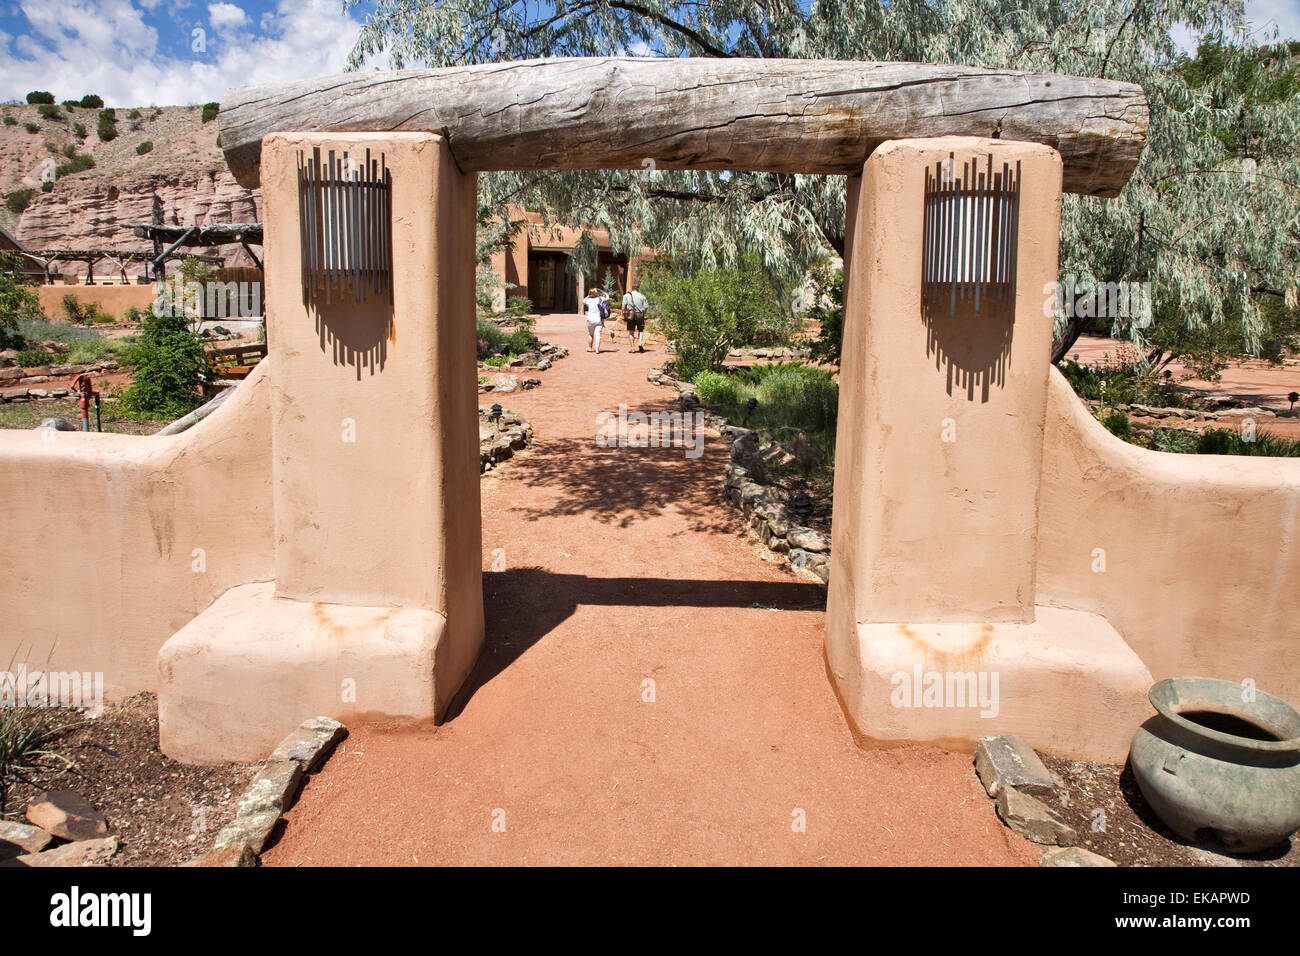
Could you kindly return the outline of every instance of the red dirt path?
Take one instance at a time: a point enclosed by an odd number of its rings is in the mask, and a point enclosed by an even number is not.
[[[581,317],[553,316],[539,321],[539,335],[571,349],[534,391],[494,397],[532,421],[536,445],[483,480],[483,551],[488,646],[452,719],[442,725],[359,724],[291,810],[281,840],[262,857],[268,865],[489,864],[1036,864],[1042,851],[1002,827],[972,772],[970,755],[928,748],[865,751],[856,747],[826,675],[822,655],[824,590],[762,561],[718,493],[727,446],[714,436],[701,459],[687,460],[680,449],[601,449],[594,442],[601,410],[668,408],[671,392],[646,383],[646,370],[664,359],[661,351],[629,354],[623,332],[610,353],[586,354]],[[645,680],[654,680],[655,703],[642,701]],[[795,832],[796,810],[806,814],[806,832]]]

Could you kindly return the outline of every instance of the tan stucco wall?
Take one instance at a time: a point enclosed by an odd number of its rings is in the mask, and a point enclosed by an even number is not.
[[[1239,682],[1251,677],[1263,691],[1300,703],[1300,459],[1166,454],[1138,448],[1110,434],[1083,406],[1062,376],[1053,369],[1047,418],[1040,513],[1039,601],[1094,611],[1109,619],[1148,666],[1154,678],[1201,675]],[[1104,550],[1105,570],[1097,573],[1094,549]]]
[[[215,413],[184,433],[164,438],[41,430],[0,432],[0,608],[0,670],[5,669],[15,651],[31,665],[42,664],[53,647],[52,669],[103,672],[105,693],[114,697],[156,688],[156,657],[159,647],[179,628],[233,585],[269,579],[272,573],[269,382],[263,362]],[[195,549],[202,549],[202,570],[196,571]]]
[[[151,309],[155,296],[152,285],[122,285],[112,286],[55,284],[38,286],[38,293],[42,310],[49,318],[57,320],[66,317],[61,303],[66,295],[74,295],[83,305],[93,302],[103,311],[119,318],[129,306],[144,310]]]

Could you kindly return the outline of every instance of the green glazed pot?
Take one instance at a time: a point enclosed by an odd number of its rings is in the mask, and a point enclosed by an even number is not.
[[[1300,714],[1283,700],[1232,682],[1201,678],[1180,678],[1158,681],[1148,695],[1158,714],[1142,724],[1133,738],[1129,761],[1141,792],[1153,811],[1178,835],[1195,844],[1213,840],[1234,853],[1249,853],[1275,846],[1300,828]]]

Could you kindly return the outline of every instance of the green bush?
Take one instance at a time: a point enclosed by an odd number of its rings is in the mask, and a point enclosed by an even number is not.
[[[1195,453],[1200,435],[1189,429],[1158,428],[1154,431],[1152,442],[1154,450],[1169,453]]]
[[[526,317],[532,312],[532,304],[529,298],[522,296],[509,296],[506,301],[506,312],[510,315],[521,319]]]
[[[26,102],[29,104],[55,104],[55,99],[53,94],[47,91],[32,91],[26,94]]]
[[[485,343],[489,352],[505,347],[507,340],[507,335],[497,324],[489,320],[479,319],[476,324],[476,335],[479,341]]]
[[[5,201],[6,208],[11,212],[15,214],[21,214],[27,207],[35,196],[37,191],[33,188],[23,188],[15,191],[7,195]]]
[[[117,132],[115,112],[112,108],[100,110],[97,127],[97,135],[101,140],[106,142],[116,138]]]
[[[1121,411],[1115,411],[1100,418],[1102,424],[1113,434],[1126,441],[1131,441],[1133,434],[1131,423],[1127,414]]]
[[[59,119],[61,115],[57,106],[52,104],[42,104],[37,107],[38,114],[42,119],[55,120]]]
[[[4,125],[9,126],[13,126],[17,125],[17,120],[11,115],[6,114],[3,118]]]
[[[671,266],[648,267],[642,284],[666,336],[677,344],[673,364],[674,374],[680,379],[692,379],[701,371],[719,369],[732,347],[786,342],[798,324],[784,307],[785,296],[753,256],[743,258],[734,269],[704,269],[689,271]]]
[[[54,181],[50,179],[47,179],[42,182],[41,190],[44,194],[52,191],[54,185]]]
[[[146,140],[137,145],[135,152],[139,155],[143,155],[153,150],[153,145],[151,141]]]
[[[217,117],[219,110],[219,103],[215,102],[204,103],[202,110],[201,122],[205,124]]]
[[[132,109],[127,115],[129,119],[136,120],[141,118],[141,111],[138,109]]]
[[[80,104],[82,107],[90,109],[98,109],[104,106],[104,100],[99,96],[95,94],[87,94],[81,99]]]
[[[73,344],[66,357],[66,362],[72,364],[91,364],[103,361],[109,357],[112,351],[107,341],[101,338],[88,338],[80,340]]]
[[[86,126],[80,122],[75,122],[73,125],[73,131],[75,136],[80,139],[84,139],[87,134]]]
[[[737,405],[740,401],[735,380],[728,375],[708,370],[699,372],[692,380],[698,397],[705,405]]]
[[[517,358],[517,355],[511,354],[504,354],[487,358],[484,364],[491,367],[499,368],[507,366],[509,362]]]
[[[17,366],[23,368],[34,368],[43,366],[49,361],[51,356],[46,350],[38,348],[30,348],[19,351],[16,355],[14,361]]]
[[[63,100],[60,105],[67,109],[71,112],[78,108],[80,105],[79,101],[75,100]]]
[[[92,301],[83,305],[79,299],[73,294],[65,294],[61,301],[61,306],[66,317],[70,323],[81,325],[88,325],[98,320],[101,314],[98,305]]]
[[[1195,449],[1198,454],[1277,457],[1300,457],[1300,441],[1280,438],[1265,432],[1255,432],[1252,440],[1240,432],[1230,429],[1207,428],[1200,436]]]
[[[0,251],[0,347],[20,347],[26,338],[21,329],[23,323],[43,319],[37,289],[24,281],[21,270],[24,262],[15,254],[8,251]]]
[[[75,144],[69,143],[62,146],[62,152],[65,157],[72,158],[77,154],[77,148]]]
[[[1084,367],[1071,360],[1061,364],[1060,371],[1081,398],[1102,403],[1112,408],[1136,402],[1155,407],[1190,407],[1191,403],[1188,397],[1154,370],[1143,370],[1135,359],[1113,358],[1108,354],[1096,366]]]
[[[136,366],[132,382],[121,397],[117,407],[125,414],[144,418],[176,418],[184,415],[203,402],[202,385],[211,378],[210,362],[201,341],[190,329],[185,315],[171,315],[169,309],[162,317],[148,311],[143,319],[136,343],[129,348],[129,360]]]
[[[55,170],[56,176],[60,178],[93,168],[96,164],[94,158],[88,154],[74,154],[68,162],[58,165]]]
[[[40,129],[39,125],[33,122],[28,121],[23,124],[24,128],[28,133],[33,134],[38,133]]]

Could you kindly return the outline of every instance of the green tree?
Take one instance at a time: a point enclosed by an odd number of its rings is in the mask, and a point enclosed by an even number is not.
[[[53,104],[55,101],[53,94],[47,91],[32,91],[25,95],[27,104]]]
[[[19,330],[22,321],[44,318],[36,288],[24,282],[22,271],[22,260],[18,255],[4,250],[0,255],[0,347],[8,348],[20,346],[23,340]]]
[[[1284,96],[1293,51],[1285,45],[1261,47],[1246,31],[1241,0],[1095,0],[1085,6],[1063,0],[817,0],[804,7],[793,0],[715,0],[699,3],[592,0],[534,6],[483,0],[377,0],[349,60],[355,69],[370,55],[386,51],[396,66],[444,66],[549,56],[601,56],[633,50],[654,56],[804,57],[948,63],[1105,77],[1142,84],[1153,114],[1148,141],[1136,172],[1117,199],[1065,196],[1061,237],[1061,271],[1105,281],[1150,281],[1156,310],[1173,307],[1188,325],[1222,322],[1234,306],[1241,312],[1244,345],[1257,348],[1263,329],[1261,296],[1300,291],[1300,141],[1294,97]],[[480,178],[483,203],[500,211],[508,200],[554,211],[558,219],[586,230],[607,227],[617,250],[634,253],[643,243],[698,257],[707,267],[755,254],[768,271],[788,279],[801,275],[829,250],[843,255],[844,177],[662,170],[649,179],[637,172],[492,173]],[[1193,70],[1170,36],[1171,27],[1188,24],[1214,49],[1213,66]],[[1058,315],[1057,357],[1067,351],[1081,328]],[[578,243],[578,266],[590,266],[590,243]],[[1131,317],[1125,317],[1115,331],[1131,331]]]
[[[180,308],[146,312],[143,316],[137,341],[131,348],[128,358],[135,366],[131,384],[120,398],[119,409],[129,415],[152,418],[178,418],[202,403],[202,385],[211,379],[210,363],[201,341],[190,329],[188,318]]]

